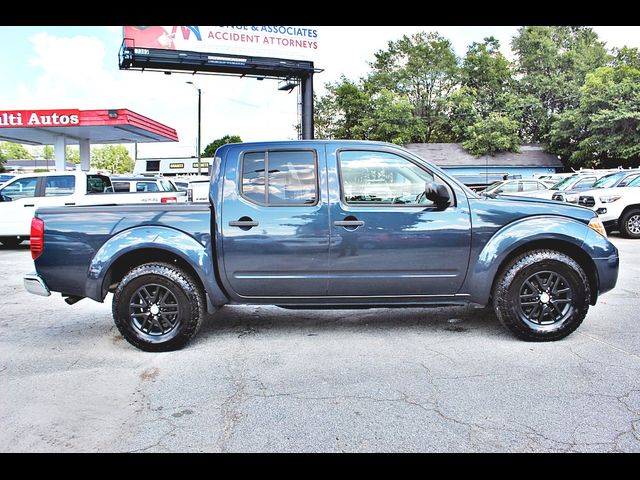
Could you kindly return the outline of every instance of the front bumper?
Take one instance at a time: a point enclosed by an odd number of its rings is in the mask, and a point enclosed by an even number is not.
[[[24,286],[26,290],[30,293],[41,296],[50,296],[51,294],[49,289],[45,283],[37,273],[33,272],[32,273],[26,274],[23,278]]]

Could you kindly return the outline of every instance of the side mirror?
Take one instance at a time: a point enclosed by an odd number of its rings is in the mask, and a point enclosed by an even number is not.
[[[433,202],[439,207],[445,207],[449,205],[451,199],[448,190],[444,185],[433,182],[427,182],[425,185],[425,194],[426,198]]]
[[[12,201],[11,197],[1,194],[0,195],[0,202],[3,202]]]

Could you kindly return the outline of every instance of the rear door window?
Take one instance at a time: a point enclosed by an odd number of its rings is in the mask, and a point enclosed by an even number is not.
[[[243,197],[254,203],[271,206],[300,205],[315,205],[318,199],[317,180],[317,168],[315,152],[311,151],[271,151],[246,153],[242,160],[242,175],[241,192]]]
[[[75,176],[51,176],[45,178],[45,185],[44,196],[47,197],[72,195],[75,191]]]

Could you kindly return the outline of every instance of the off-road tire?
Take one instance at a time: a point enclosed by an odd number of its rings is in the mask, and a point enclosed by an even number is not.
[[[513,259],[498,275],[493,292],[494,310],[499,321],[519,338],[526,341],[552,341],[564,338],[577,329],[584,319],[588,311],[590,296],[590,286],[585,272],[575,260],[565,254],[552,250],[541,249],[527,252]],[[545,293],[541,283],[531,279],[538,275],[543,279],[547,276],[552,284],[550,273],[554,274],[556,279],[560,277],[558,292],[569,288],[568,293],[556,294],[551,291],[551,297],[555,300],[547,300],[548,296],[539,295],[527,285],[535,285],[537,291]],[[535,312],[536,305],[523,307],[523,300],[530,303],[538,302],[541,312],[546,308],[552,313],[542,314],[543,318],[548,319],[546,324],[536,324],[525,312]],[[553,322],[553,316],[558,316],[557,320]],[[563,305],[570,305],[566,309]],[[543,303],[542,299],[548,301]]]
[[[120,332],[129,343],[142,350],[156,352],[177,350],[183,347],[196,335],[203,321],[205,309],[205,298],[201,288],[191,276],[175,265],[160,262],[144,264],[129,271],[119,284],[114,294],[112,308],[114,322]],[[176,315],[158,313],[175,322],[171,330],[164,333],[164,325],[171,321],[161,319],[159,323],[148,325],[148,329],[153,328],[161,328],[161,333],[145,332],[139,324],[154,316],[136,312],[143,312],[145,308],[131,307],[139,301],[144,305],[145,301],[140,299],[137,292],[156,292],[155,305],[159,304],[158,296],[168,291],[168,295],[177,306],[169,305],[167,310],[176,311]],[[145,302],[151,309],[152,302]],[[145,285],[148,290],[142,290]],[[145,293],[140,294],[149,297]]]

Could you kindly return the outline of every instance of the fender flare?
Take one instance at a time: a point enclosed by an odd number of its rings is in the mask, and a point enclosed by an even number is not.
[[[584,242],[590,232],[594,232],[585,224],[575,219],[553,215],[540,215],[533,217],[527,217],[509,224],[496,231],[480,252],[474,264],[469,267],[470,272],[461,291],[469,294],[472,302],[486,304],[491,294],[492,287],[499,268],[508,257],[516,250],[532,242],[559,241],[576,247],[584,251],[587,255],[591,256],[590,249],[584,249]]]
[[[87,296],[97,301],[103,302],[105,289],[103,285],[112,266],[124,255],[137,250],[146,249],[153,249],[168,252],[183,260],[191,266],[196,273],[212,305],[218,307],[227,303],[228,299],[217,283],[214,268],[214,259],[211,253],[211,239],[209,235],[205,245],[201,244],[192,237],[182,231],[168,227],[156,226],[139,226],[120,232],[103,244],[93,257],[88,270],[87,279]]]

